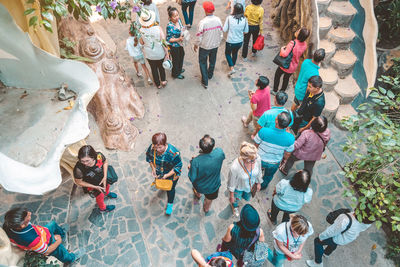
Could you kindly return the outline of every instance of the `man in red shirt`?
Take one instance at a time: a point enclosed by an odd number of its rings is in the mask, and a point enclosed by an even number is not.
[[[79,250],[78,253],[71,253],[61,244],[65,234],[64,230],[54,221],[52,221],[45,226],[34,225],[30,223],[31,217],[31,212],[24,208],[15,208],[10,210],[5,214],[3,228],[12,243],[22,249],[25,250],[33,251],[46,256],[53,256],[64,263],[72,263],[84,254],[84,250]]]
[[[269,79],[264,76],[259,76],[255,84],[257,88],[256,92],[248,91],[250,102],[251,110],[248,116],[242,116],[242,120],[243,126],[247,128],[250,122],[253,121],[254,128],[256,130],[258,126],[257,122],[260,117],[263,113],[271,108],[270,94]]]

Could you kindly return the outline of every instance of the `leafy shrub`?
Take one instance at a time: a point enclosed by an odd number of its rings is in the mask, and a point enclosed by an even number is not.
[[[35,253],[36,252],[27,251],[24,258],[24,267],[33,267],[31,266],[40,267],[60,267],[60,265],[59,264],[55,264],[51,261],[50,263],[46,263],[47,259],[47,257],[41,254]]]
[[[377,20],[379,29],[379,33],[378,37],[379,41],[379,44],[387,48],[392,48],[397,47],[400,43],[400,0],[381,0],[375,8],[375,13]]]

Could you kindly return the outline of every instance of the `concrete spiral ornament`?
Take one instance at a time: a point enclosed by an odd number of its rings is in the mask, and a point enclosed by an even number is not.
[[[97,38],[97,34],[90,23],[79,21],[69,18],[62,18],[59,24],[59,38],[61,39],[66,37],[70,40],[79,44],[79,51],[74,51],[80,55],[95,61],[87,64],[95,72],[100,83],[100,88],[89,104],[87,110],[92,113],[99,127],[105,147],[109,149],[117,149],[127,151],[131,150],[134,146],[135,140],[138,135],[138,131],[134,125],[128,120],[131,118],[142,118],[144,115],[144,107],[141,100],[132,84],[124,81],[130,81],[123,69],[119,64],[113,52],[101,40],[104,38]]]
[[[80,42],[80,54],[85,57],[89,58],[95,61],[100,61],[104,54],[104,49],[102,44],[100,42],[97,37],[93,36],[85,39]]]

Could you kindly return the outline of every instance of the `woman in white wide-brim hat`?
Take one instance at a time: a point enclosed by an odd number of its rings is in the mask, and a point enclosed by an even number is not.
[[[162,88],[167,84],[165,71],[162,65],[165,59],[169,59],[168,54],[168,50],[163,44],[165,41],[165,36],[161,28],[155,20],[155,13],[152,11],[143,9],[140,16],[139,21],[141,25],[140,31],[142,35],[139,41],[144,46],[144,50],[145,56],[148,61],[151,68],[152,73],[154,82],[158,89]]]

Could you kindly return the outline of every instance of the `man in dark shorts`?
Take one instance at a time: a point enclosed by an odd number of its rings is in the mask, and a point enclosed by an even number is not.
[[[193,185],[193,190],[196,198],[200,200],[201,194],[205,195],[203,207],[204,212],[208,212],[210,208],[212,201],[218,197],[218,192],[221,185],[221,180],[220,173],[223,161],[225,158],[225,154],[221,148],[217,148],[213,149],[216,141],[208,135],[205,135],[199,142],[200,149],[200,154],[196,157],[192,159],[189,165],[189,171],[188,175]]]

